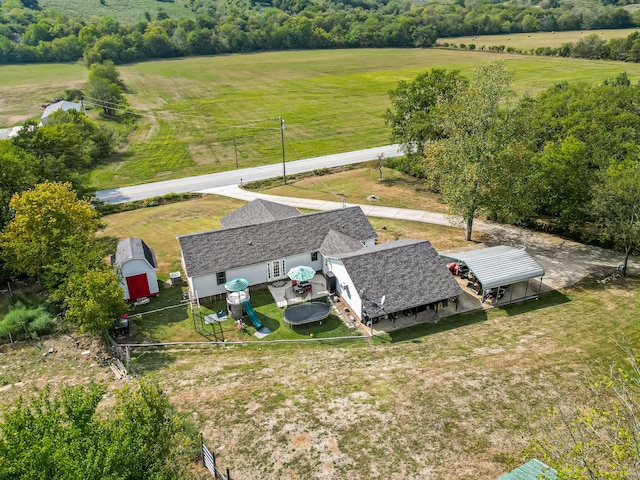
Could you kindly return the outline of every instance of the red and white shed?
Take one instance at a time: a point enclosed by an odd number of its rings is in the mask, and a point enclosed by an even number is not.
[[[116,254],[111,257],[112,264],[118,268],[118,272],[120,279],[120,284],[124,291],[125,300],[132,301],[141,298],[158,295],[159,291],[159,287],[156,274],[157,266],[157,262],[153,250],[146,245],[140,238],[128,238],[119,242]]]

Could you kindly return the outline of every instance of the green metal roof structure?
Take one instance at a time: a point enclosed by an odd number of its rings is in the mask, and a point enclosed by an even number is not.
[[[542,462],[536,459],[534,459],[502,476],[497,480],[558,480],[558,476],[556,470]]]
[[[249,285],[248,279],[240,278],[236,278],[238,279],[233,279],[225,283],[225,289],[229,292],[237,292],[245,290]]]

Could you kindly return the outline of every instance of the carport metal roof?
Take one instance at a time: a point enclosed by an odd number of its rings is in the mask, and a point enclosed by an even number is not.
[[[472,251],[442,254],[441,256],[465,263],[474,275],[485,289],[514,284],[523,281],[544,276],[544,269],[522,248],[515,248],[507,246],[496,246]]]

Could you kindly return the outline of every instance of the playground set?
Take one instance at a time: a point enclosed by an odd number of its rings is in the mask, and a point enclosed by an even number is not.
[[[236,321],[236,328],[245,332],[246,324],[244,321],[245,316],[248,317],[248,323],[254,327],[256,331],[255,336],[261,339],[272,332],[264,326],[250,303],[249,283],[246,279],[238,278],[229,281],[225,283],[227,309],[213,314],[202,316],[199,301],[197,310],[193,308],[194,318],[194,324],[197,332],[207,337],[214,337],[216,341],[225,341],[221,323],[229,317]]]

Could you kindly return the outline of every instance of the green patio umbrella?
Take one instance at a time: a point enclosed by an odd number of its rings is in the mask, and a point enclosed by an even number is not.
[[[230,292],[237,292],[245,290],[249,285],[248,279],[241,278],[237,278],[229,281],[225,283],[225,289]]]
[[[290,269],[287,274],[290,279],[301,282],[310,280],[314,277],[316,273],[314,269],[310,267],[306,266],[298,266]]]

